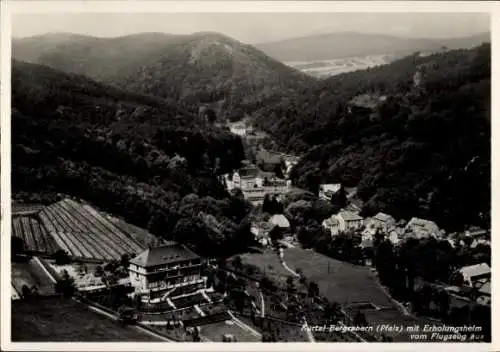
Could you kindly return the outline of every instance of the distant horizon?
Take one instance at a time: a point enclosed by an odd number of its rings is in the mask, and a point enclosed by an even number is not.
[[[268,41],[270,42],[274,42],[291,40],[316,36],[339,34],[354,34],[372,36],[382,36],[400,38],[434,40],[449,39],[455,39],[471,37],[487,34],[491,34],[491,30],[482,31],[465,35],[461,35],[436,37],[410,36],[370,32],[370,33],[359,31],[345,30],[347,31],[341,31],[317,33]],[[102,39],[112,39],[121,38],[129,36],[148,34],[155,34],[171,36],[188,36],[203,33],[211,33],[223,35],[235,39],[239,41],[239,39],[222,32],[212,31],[199,31],[188,33],[177,34],[165,32],[155,31],[136,32],[115,36],[100,36],[98,35],[73,32],[53,31],[55,32],[48,32],[24,36],[12,36],[13,39],[25,39],[50,35],[72,35],[79,36]],[[254,44],[269,43],[267,42],[258,42],[254,43],[246,43],[249,44]]]
[[[356,13],[245,13],[242,17],[242,13],[186,13],[126,14],[114,13],[75,14],[17,14],[12,17],[12,38],[19,39],[43,35],[63,33],[101,38],[114,38],[147,33],[155,33],[167,35],[189,35],[202,32],[213,32],[225,35],[247,44],[258,44],[321,35],[341,33],[355,33],[367,35],[376,35],[414,39],[444,39],[469,37],[491,32],[489,14],[485,13]]]

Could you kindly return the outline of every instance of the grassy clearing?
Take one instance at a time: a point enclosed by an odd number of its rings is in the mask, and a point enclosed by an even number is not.
[[[368,268],[356,266],[327,257],[313,251],[309,251],[298,248],[290,248],[284,250],[284,259],[289,266],[295,270],[300,268],[309,281],[315,281],[319,286],[321,295],[344,306],[356,303],[366,303],[370,302],[379,307],[384,307],[393,308],[394,304],[388,296],[382,291],[375,278]]]
[[[83,304],[70,299],[52,298],[29,301],[12,301],[12,316],[11,321],[12,341],[19,342],[87,342],[110,341],[118,342],[151,341],[160,341],[146,334],[141,333],[132,327],[121,327],[119,323],[92,311]]]
[[[245,265],[256,267],[263,275],[267,277],[280,286],[286,286],[286,279],[291,275],[282,265],[277,254],[274,252],[269,251],[262,253],[249,253],[241,255],[242,263]]]

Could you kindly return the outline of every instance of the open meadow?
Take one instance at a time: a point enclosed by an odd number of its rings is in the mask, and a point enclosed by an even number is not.
[[[314,281],[319,285],[320,293],[331,301],[335,301],[346,307],[351,304],[370,303],[380,308],[387,307],[392,307],[395,305],[378,284],[373,274],[368,268],[359,266],[333,259],[313,251],[309,251],[298,248],[289,248],[284,250],[284,260],[294,270],[300,269],[303,273],[310,281]]]

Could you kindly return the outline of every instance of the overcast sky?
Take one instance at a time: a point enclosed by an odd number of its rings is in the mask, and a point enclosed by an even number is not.
[[[430,38],[467,36],[490,30],[489,14],[483,13],[200,13],[124,14],[42,14],[38,15],[18,14],[12,17],[12,36],[23,37],[52,32],[68,32],[103,37],[112,37],[143,32],[161,32],[175,34],[188,34],[201,31],[213,31],[220,32],[246,43],[256,43],[331,32],[350,31],[387,34],[399,36],[424,37]]]

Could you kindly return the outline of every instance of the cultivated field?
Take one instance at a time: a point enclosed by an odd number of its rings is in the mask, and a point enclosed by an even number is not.
[[[41,204],[25,204],[13,203],[11,207],[11,210],[12,216],[19,215],[31,215],[35,214],[44,208],[45,206]]]
[[[70,199],[66,199],[46,207],[38,213],[42,223],[60,247],[70,255],[76,258],[102,260],[106,261],[119,259],[124,254],[139,254],[144,248],[142,245],[127,235],[98,211],[86,204],[80,204]]]
[[[351,264],[339,261],[320,254],[313,251],[308,251],[298,248],[289,248],[284,250],[284,260],[294,270],[300,268],[309,281],[315,281],[319,286],[321,295],[344,306],[351,304],[362,303],[371,303],[376,306],[381,308],[386,307],[394,307],[392,300],[385,294],[368,268],[355,266]]]
[[[94,312],[84,305],[72,300],[57,298],[52,298],[33,301],[12,301],[12,315],[11,319],[12,341],[17,342],[95,342],[104,341],[113,342],[158,341],[149,335],[141,333],[133,327],[121,327],[118,322]]]
[[[150,233],[146,230],[136,226],[128,223],[122,219],[114,217],[110,215],[106,215],[106,218],[110,221],[119,229],[125,234],[139,244],[145,249],[149,244],[157,242],[159,244],[166,242],[162,239],[160,239]]]
[[[298,61],[286,62],[287,65],[302,71],[314,77],[327,77],[337,75],[343,73],[355,71],[377,66],[387,64],[394,60],[397,56],[390,54],[384,55],[373,55],[354,57],[342,58],[327,60],[303,61]]]
[[[12,235],[23,240],[24,244],[25,250],[36,253],[47,254],[49,255],[60,249],[58,245],[46,230],[39,220],[35,215],[23,215],[15,216],[12,217]]]

